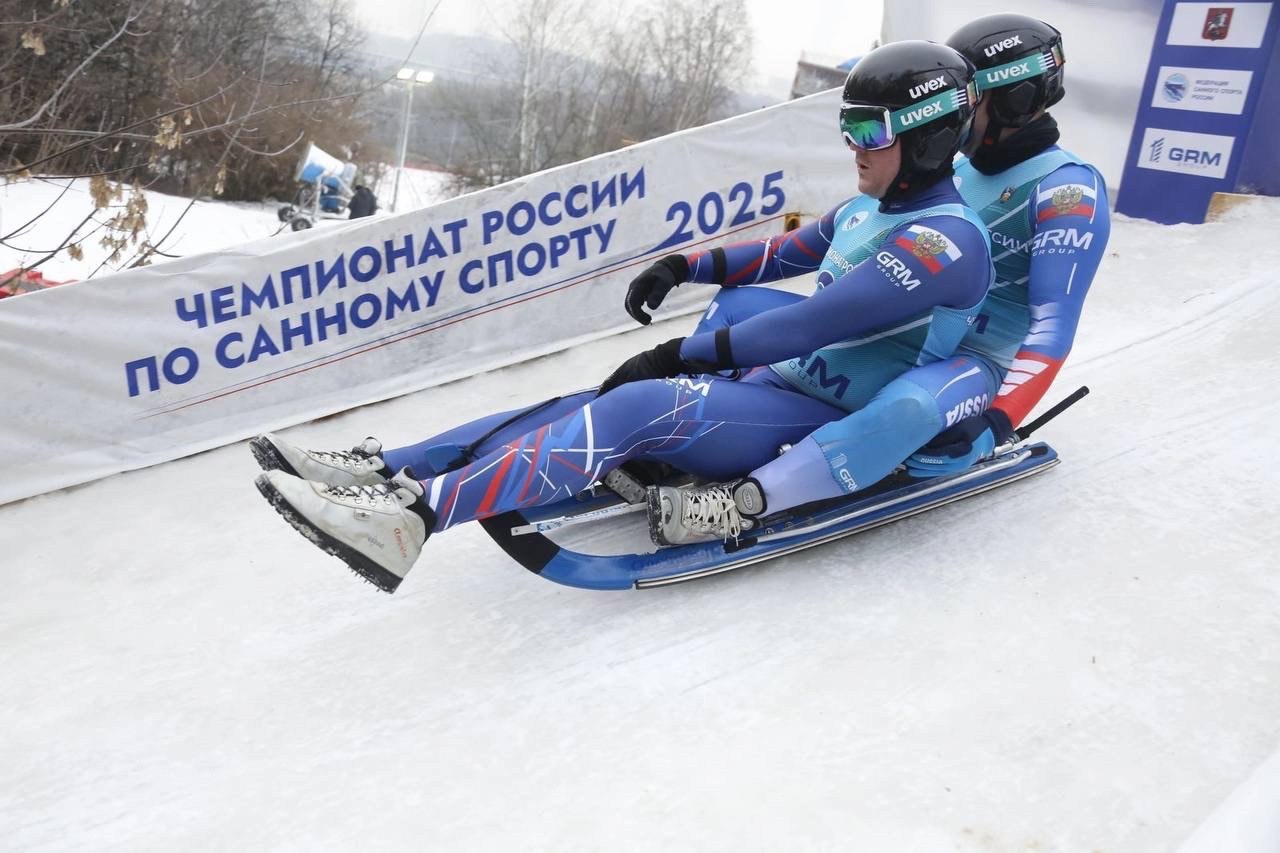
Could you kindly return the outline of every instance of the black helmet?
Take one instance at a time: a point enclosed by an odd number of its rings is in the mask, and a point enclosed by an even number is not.
[[[989,111],[992,126],[985,135],[994,140],[1002,127],[1016,128],[1025,126],[1036,112],[1056,104],[1064,96],[1062,36],[1057,29],[1037,19],[1018,14],[1004,13],[979,18],[960,28],[947,40],[947,44],[968,58],[977,67],[976,83],[982,97],[990,100]]]
[[[976,94],[973,81],[974,66],[960,54],[945,45],[924,41],[903,41],[882,45],[862,57],[849,73],[844,86],[841,113],[841,131],[849,147],[873,150],[887,147],[901,139],[901,168],[884,198],[900,197],[950,175],[952,160],[968,136],[973,117]]]

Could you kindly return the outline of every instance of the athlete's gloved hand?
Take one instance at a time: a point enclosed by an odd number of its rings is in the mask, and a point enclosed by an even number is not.
[[[648,325],[651,321],[651,316],[644,311],[642,305],[647,305],[650,310],[657,309],[671,289],[689,280],[689,263],[683,255],[674,254],[663,257],[646,269],[630,283],[625,300],[625,307],[630,316],[643,325]]]
[[[924,478],[956,473],[964,470],[992,453],[994,449],[1008,441],[1014,431],[1007,415],[999,409],[991,409],[982,414],[965,418],[942,432],[909,458],[906,462],[908,473],[913,477]]]
[[[601,384],[597,397],[623,384],[646,379],[675,377],[683,373],[696,372],[694,366],[684,361],[680,356],[680,347],[685,338],[675,338],[630,358],[621,365]]]

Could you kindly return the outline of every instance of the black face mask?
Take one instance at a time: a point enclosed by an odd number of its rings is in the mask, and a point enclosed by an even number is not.
[[[983,143],[969,159],[974,168],[986,175],[997,174],[1034,156],[1056,143],[1060,137],[1058,126],[1052,116],[1046,114],[1029,123],[1004,140],[990,144]],[[988,139],[992,128],[988,127]]]

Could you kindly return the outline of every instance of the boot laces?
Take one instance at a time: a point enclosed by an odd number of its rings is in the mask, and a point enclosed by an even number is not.
[[[381,504],[391,504],[400,505],[401,501],[396,493],[397,485],[389,482],[381,484],[367,485],[328,486],[325,490],[330,496],[351,499],[358,503],[368,503],[374,506]]]
[[[683,525],[700,533],[721,535],[725,539],[737,539],[742,530],[742,519],[729,488],[725,486],[713,486],[708,488],[689,490],[681,496],[681,521]]]
[[[323,462],[332,462],[344,467],[352,467],[368,461],[376,455],[368,451],[363,444],[353,448],[349,451],[333,451],[319,450],[309,451],[312,456]]]

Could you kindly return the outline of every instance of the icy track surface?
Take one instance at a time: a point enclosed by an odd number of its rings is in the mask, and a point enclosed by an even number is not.
[[[1075,351],[1051,397],[1088,383],[1094,394],[1040,434],[1061,452],[1062,466],[1030,481],[794,557],[701,582],[648,592],[596,593],[558,587],[516,567],[472,525],[436,537],[396,596],[380,594],[286,527],[251,485],[256,468],[244,443],[0,508],[0,849],[19,851],[688,850],[1175,851],[1280,745],[1280,525],[1276,521],[1280,306],[1277,204],[1261,204],[1223,224],[1167,227],[1120,218]],[[304,446],[348,447],[370,433],[400,445],[460,420],[593,383],[624,357],[690,327],[688,318],[293,429],[286,434]]]

